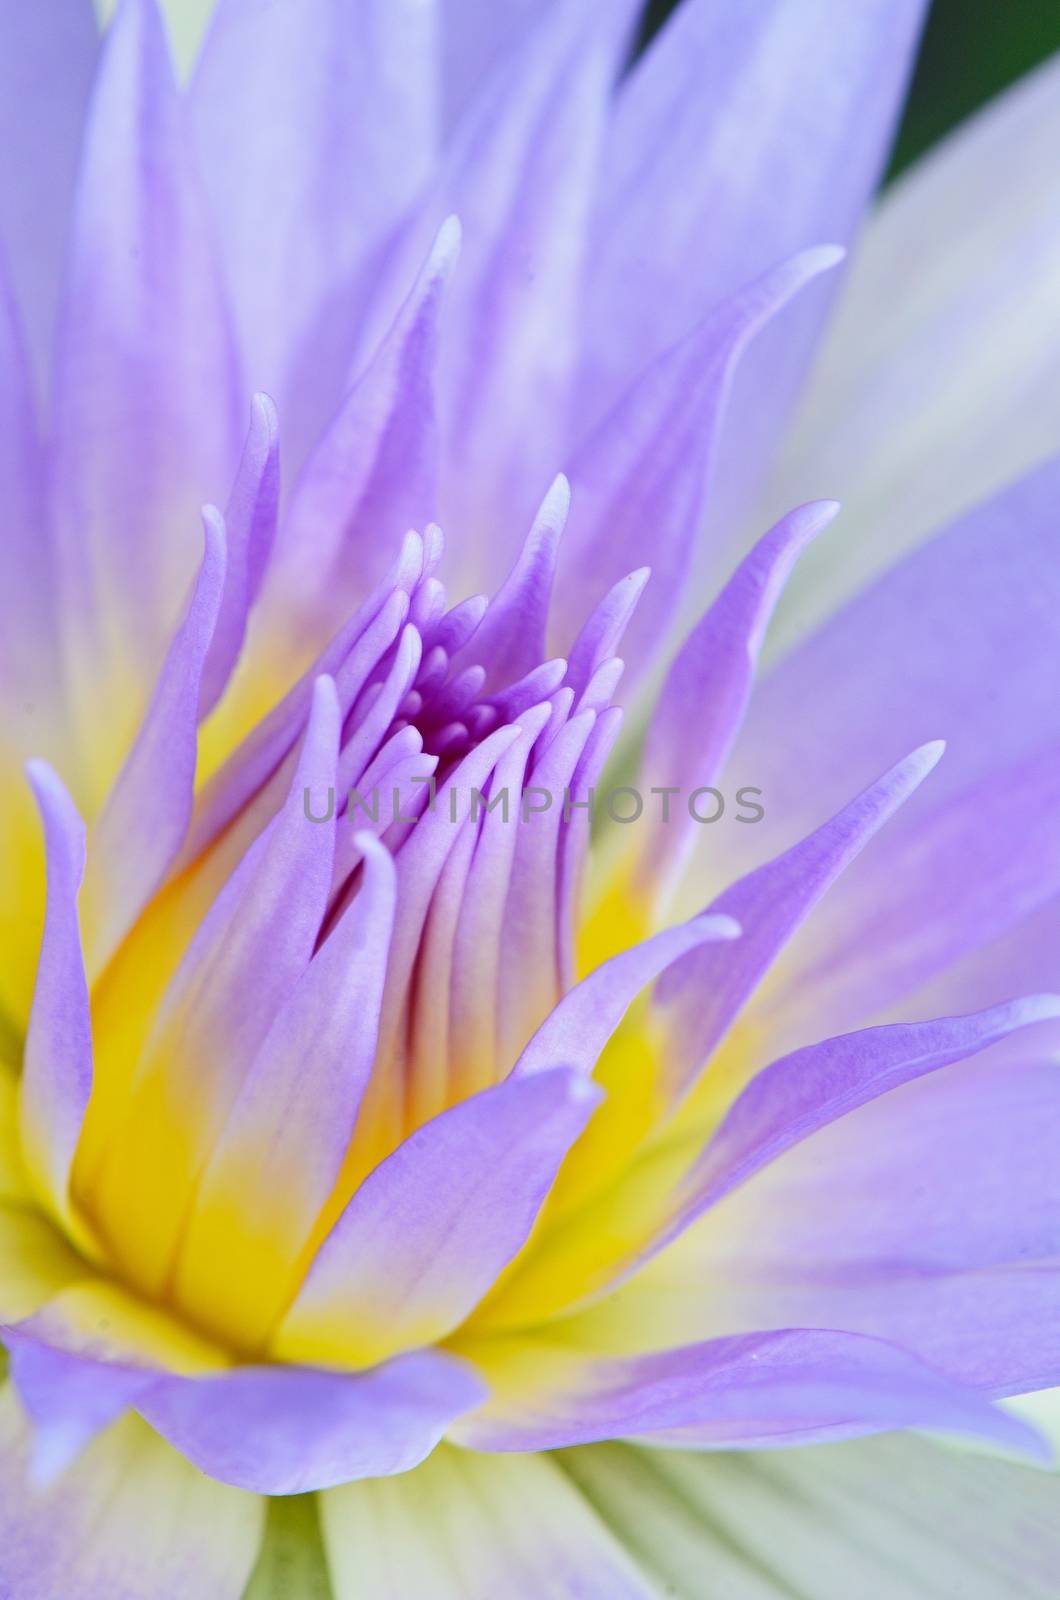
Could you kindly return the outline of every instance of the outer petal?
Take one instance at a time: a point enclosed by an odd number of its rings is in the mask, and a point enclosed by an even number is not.
[[[262,1531],[263,1507],[257,1498],[209,1481],[136,1418],[125,1418],[95,1442],[83,1458],[56,1483],[44,1490],[30,1482],[30,1432],[9,1386],[0,1393],[0,1477],[0,1592],[26,1600],[53,1600],[77,1594],[78,1600],[137,1600],[149,1593],[153,1600],[186,1600],[191,1594],[214,1600],[239,1600],[254,1563]]]
[[[948,1451],[906,1434],[765,1454],[694,1454],[607,1444],[569,1451],[553,1459],[664,1592],[680,1600],[701,1600],[705,1571],[727,1600],[785,1600],[794,1594],[829,1600],[870,1593],[876,1600],[907,1600],[912,1594],[995,1600],[999,1594],[1050,1600],[1060,1553],[1060,1488],[1055,1477]]]
[[[512,1600],[549,1600],[561,1596],[578,1596],[580,1600],[655,1600],[658,1591],[623,1549],[622,1542],[564,1476],[560,1460],[538,1455],[499,1459],[443,1446],[414,1473],[390,1480],[371,1480],[330,1491],[321,1497],[321,1517],[336,1600],[407,1600],[415,1594],[436,1600],[493,1600],[501,1593]]]
[[[924,1427],[981,1437],[1048,1460],[1048,1451],[1033,1430],[891,1343],[839,1332],[789,1328],[770,1333],[749,1333],[625,1361],[605,1360],[528,1337],[464,1346],[490,1383],[490,1399],[451,1429],[451,1437],[474,1448],[499,1451],[548,1449],[618,1437],[661,1437],[664,1441],[727,1448],[788,1445],[899,1427]]]
[[[434,152],[436,95],[433,6],[414,0],[314,0],[297,5],[260,5],[254,0],[222,0],[213,17],[190,92],[193,120],[220,238],[251,384],[269,392],[278,403],[290,456],[297,463],[335,406],[343,387],[374,254],[428,175]]]
[[[578,1075],[562,1069],[526,1080],[512,1079],[454,1106],[418,1130],[364,1180],[314,1260],[304,1284],[276,1335],[275,1350],[284,1359],[366,1367],[399,1349],[432,1344],[459,1326],[526,1240],[563,1158],[585,1124],[600,1095]]]
[[[820,916],[780,959],[769,992],[764,994],[756,1018],[779,1050],[822,1027],[847,1028],[870,1016],[899,1017],[921,1009],[959,1009],[1003,997],[1040,983],[1060,985],[1060,951],[1048,927],[1060,887],[1060,840],[1055,821],[1060,808],[1060,743],[1054,741],[1022,762],[991,771],[965,791],[924,807],[881,846],[879,862],[866,861],[859,873],[859,894],[822,903]]]
[[[662,1252],[710,1206],[814,1131],[913,1079],[945,1067],[1060,1012],[1060,999],[1039,997],[1002,1006],[981,1014],[913,1025],[883,1027],[805,1048],[754,1077],[703,1150],[704,1139],[718,1118],[716,1106],[686,1127],[666,1125],[616,1174],[604,1149],[572,1215],[557,1214],[480,1315],[480,1326],[518,1329],[610,1290]],[[602,1322],[621,1338],[623,1298],[603,1301]],[[678,1319],[670,1330],[656,1333],[655,1346],[683,1342],[693,1335]],[[957,1321],[962,1348],[974,1356],[977,1341],[963,1318]],[[776,1322],[762,1314],[725,1327],[725,1332]],[[1036,1287],[1040,1310],[1051,1305],[1052,1284],[1046,1279]],[[632,1348],[646,1348],[631,1316]],[[803,1325],[844,1326],[806,1316]],[[727,1086],[723,1077],[718,1094],[724,1098]]]
[[[894,1024],[808,1046],[760,1072],[734,1104],[688,1180],[696,1195],[695,1205],[706,1208],[815,1131],[908,1081],[964,1059],[1027,1026],[1060,1016],[1060,997],[1042,996],[1021,1000],[974,1015],[917,1024]]]
[[[671,1096],[677,1097],[687,1089],[788,941],[825,894],[885,824],[890,822],[939,762],[943,747],[938,741],[915,751],[800,843],[725,890],[713,909],[739,919],[747,934],[729,951],[694,951],[661,979],[652,1002],[667,1033],[668,1072]]]
[[[759,857],[793,836],[886,761],[923,738],[946,738],[949,752],[939,772],[890,829],[880,863],[867,854],[834,889],[821,913],[820,944],[806,941],[794,955],[805,969],[817,954],[839,953],[839,929],[867,926],[879,903],[887,928],[874,931],[874,958],[881,981],[874,995],[859,987],[860,1013],[817,1009],[816,1031],[835,1031],[855,1024],[986,941],[999,939],[1012,924],[1056,893],[1056,861],[1034,812],[1050,804],[1056,781],[1055,746],[1060,739],[1060,706],[1054,686],[1060,663],[1060,569],[1056,524],[1060,463],[1052,463],[979,509],[914,553],[772,671],[760,687],[732,757],[732,770],[750,774],[763,790],[766,820],[730,839],[729,863]],[[999,894],[976,903],[968,875],[980,872],[986,845]],[[905,941],[915,925],[928,943],[921,966],[901,959],[894,939]],[[849,994],[844,981],[827,992],[841,1006]],[[936,874],[931,854],[945,839]],[[823,986],[817,987],[822,1007],[830,1003]]]
[[[1060,342],[1060,228],[1051,199],[1053,158],[1060,135],[1060,62],[1052,60],[963,124],[887,191],[870,219],[806,398],[765,495],[765,515],[825,486],[844,502],[843,524],[801,566],[781,604],[769,651],[777,655],[936,528],[992,495],[1060,449],[1060,426],[1053,401]],[[914,257],[922,267],[910,274],[907,263]]]
[[[5,0],[0,9],[0,146],[5,152],[0,187],[0,236],[10,256],[15,292],[25,320],[37,384],[43,390],[49,372],[60,281],[83,122],[96,57],[97,28],[91,0],[49,0],[48,4],[25,5],[19,0]]]
[[[986,1057],[902,1088],[840,1119],[782,1157],[721,1203],[621,1291],[614,1304],[589,1313],[579,1337],[604,1348],[651,1348],[663,1339],[711,1336],[750,1326],[789,1325],[793,1318],[893,1339],[959,1380],[991,1393],[1034,1390],[1060,1382],[1060,1270],[1055,1151],[1060,1122],[1056,1064]]]
[[[226,1482],[267,1494],[288,1494],[329,1487],[361,1477],[374,1477],[406,1472],[429,1455],[452,1419],[478,1402],[485,1391],[465,1365],[438,1351],[411,1353],[363,1374],[344,1375],[297,1367],[242,1367],[215,1378],[162,1380],[140,1403],[140,1410],[153,1427],[203,1471]]]
[[[733,377],[755,337],[813,279],[836,264],[838,252],[828,246],[805,250],[742,285],[689,333],[639,375],[575,452],[569,468],[573,497],[572,513],[560,552],[555,629],[557,644],[566,650],[585,616],[607,586],[618,581],[650,552],[653,578],[630,626],[626,650],[636,668],[643,668],[679,605],[690,574]],[[653,530],[650,544],[645,542],[645,528]]]
[[[627,80],[617,110],[600,210],[583,389],[585,413],[594,420],[645,364],[686,332],[704,312],[783,257],[822,241],[849,242],[876,183],[887,149],[923,7],[918,0],[869,0],[853,8],[839,0],[813,0],[796,8],[780,0],[741,0],[720,8],[712,0],[687,0]],[[745,476],[759,469],[791,402],[827,305],[827,294],[819,291],[754,352],[741,384],[732,434]]]
[[[638,0],[559,0],[540,7],[526,38],[516,35],[459,129],[425,210],[424,226],[435,226],[448,211],[460,214],[466,244],[454,288],[443,348],[441,384],[445,450],[440,507],[442,523],[463,533],[458,555],[467,552],[468,564],[459,575],[469,587],[492,588],[503,577],[514,552],[504,534],[509,527],[518,537],[554,476],[568,432],[574,370],[581,331],[587,248],[610,97],[631,32]]]
[[[159,641],[169,638],[195,564],[196,525],[203,500],[222,500],[237,459],[238,435],[235,367],[202,204],[189,163],[183,116],[154,0],[124,0],[107,40],[92,102],[75,212],[73,247],[57,373],[54,481],[64,615],[71,658],[70,695],[85,737],[82,754],[84,792],[98,805],[144,711],[142,683],[153,681],[160,659]]]
[[[503,8],[488,0],[442,0],[443,107],[444,123],[447,131],[460,121],[482,80],[539,9],[534,0],[509,0]]]
[[[0,240],[0,488],[5,506],[6,529],[0,549],[0,685],[11,706],[4,742],[16,742],[21,729],[39,745],[43,713],[53,712],[58,693],[50,550],[45,511],[45,466],[23,329],[8,268],[7,254]],[[27,698],[33,710],[26,711]]]
[[[641,788],[673,786],[677,792],[677,820],[656,828],[638,867],[638,877],[654,880],[644,886],[658,895],[684,862],[696,824],[686,808],[687,797],[699,787],[711,785],[735,740],[749,702],[757,658],[772,610],[799,555],[833,518],[839,507],[833,501],[810,503],[791,512],[755,546],[681,648],[670,669],[651,718],[641,765]]]
[[[198,579],[186,614],[171,643],[141,730],[92,831],[84,899],[88,962],[94,978],[161,883],[181,847],[192,814],[197,752],[197,735],[203,673],[220,611],[226,571],[226,535],[223,520],[212,507],[204,511],[205,549]]]

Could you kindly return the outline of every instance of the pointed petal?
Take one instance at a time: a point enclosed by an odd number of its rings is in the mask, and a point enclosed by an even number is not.
[[[1060,704],[1053,686],[1060,666],[1060,566],[1056,559],[1056,508],[1060,487],[1060,461],[1048,464],[930,540],[853,602],[763,678],[729,766],[761,787],[767,815],[756,827],[729,830],[725,862],[729,871],[774,849],[890,760],[922,739],[946,738],[948,755],[931,784],[909,805],[888,832],[886,860],[867,856],[835,888],[821,912],[821,946],[791,952],[804,972],[857,929],[858,949],[871,934],[880,982],[873,984],[851,949],[852,968],[831,991],[837,1007],[815,1023],[821,1033],[857,1026],[988,942],[1001,940],[1017,921],[1056,894],[1055,854],[1044,813],[1055,801]],[[693,865],[687,883],[701,904],[704,874]],[[1009,995],[1036,980],[1013,971]],[[976,896],[978,876],[998,889]],[[954,1003],[978,1004],[982,987]]]
[[[906,1082],[962,1060],[1028,1026],[1060,1017],[1060,997],[1040,996],[1020,1000],[973,1015],[908,1025],[894,1024],[834,1038],[804,1048],[760,1071],[738,1098],[688,1176],[679,1216],[672,1227],[674,1232],[813,1132]]]
[[[451,1429],[451,1438],[472,1448],[498,1451],[555,1449],[619,1436],[720,1448],[789,1444],[902,1427],[926,1427],[996,1442],[1041,1459],[1048,1455],[1034,1431],[977,1395],[946,1378],[894,1344],[849,1333],[791,1328],[734,1336],[625,1361],[596,1358],[534,1341],[533,1337],[467,1347],[491,1386],[490,1400]]]
[[[1055,1156],[1060,1118],[1056,1062],[1043,1058],[1032,1035],[1015,1044],[904,1086],[837,1120],[759,1171],[751,1182],[729,1195],[628,1284],[610,1333],[593,1312],[578,1335],[591,1346],[623,1349],[656,1347],[659,1339],[711,1337],[749,1326],[783,1326],[794,1320],[891,1339],[981,1393],[1010,1394],[1056,1385],[1060,1371],[1060,1228],[1057,1221]]]
[[[423,527],[434,511],[436,456],[434,385],[438,328],[448,283],[460,251],[460,227],[450,218],[441,228],[416,283],[393,324],[299,474],[279,538],[263,604],[276,603],[281,611],[293,602],[309,620],[316,640],[341,624],[368,587],[382,577],[382,564],[389,563],[395,542],[411,527]]]
[[[56,516],[68,642],[75,665],[69,686],[80,726],[92,732],[82,753],[88,787],[98,803],[143,714],[142,683],[153,681],[161,652],[157,641],[168,639],[196,562],[196,530],[201,504],[222,497],[237,460],[236,373],[202,202],[189,162],[182,110],[154,0],[124,0],[106,42],[89,118],[74,220],[72,267],[67,287],[56,391]]]
[[[641,374],[575,454],[570,466],[572,512],[561,550],[554,637],[565,649],[604,587],[617,581],[649,557],[653,576],[630,625],[624,656],[639,670],[646,664],[678,607],[692,567],[716,450],[734,372],[753,338],[812,279],[836,264],[837,251],[825,247],[802,252],[744,287]]]
[[[274,404],[265,394],[257,394],[252,402],[250,426],[226,511],[227,557],[223,598],[202,682],[200,715],[205,717],[221,696],[242,650],[250,607],[260,589],[276,534],[279,493],[278,422]]]
[[[69,1179],[73,1158],[92,1087],[92,1041],[88,993],[76,906],[85,864],[85,828],[60,780],[44,763],[31,763],[29,773],[43,821],[48,867],[45,927],[27,1039],[20,1097],[20,1112],[24,1157],[36,1185],[63,1219],[69,1216]]]
[[[560,1069],[525,1080],[510,1080],[462,1102],[420,1128],[365,1180],[316,1256],[303,1286],[276,1335],[275,1348],[282,1360],[367,1366],[400,1350],[434,1343],[459,1326],[525,1242],[563,1158],[581,1132],[600,1095],[572,1072]]]
[[[943,795],[885,841],[878,861],[859,868],[858,894],[826,900],[807,933],[780,957],[759,1019],[779,1050],[825,1027],[845,1030],[869,1017],[908,1015],[911,998],[935,990],[943,1008],[963,1009],[1039,984],[1060,983],[1060,966],[1052,940],[1035,952],[1034,921],[1060,893],[1060,844],[1055,823],[1060,806],[1060,749],[1052,739],[1042,750],[1013,765],[1000,765],[962,793]]]
[[[174,1284],[179,1303],[202,1324],[221,1328],[233,1317],[238,1336],[262,1339],[293,1293],[297,1263],[341,1168],[375,1056],[378,1022],[395,906],[395,871],[389,854],[370,835],[356,835],[366,866],[359,894],[315,956],[273,1024],[237,1098],[200,1185],[184,1236]]]
[[[186,614],[170,646],[140,732],[92,830],[84,894],[87,960],[93,976],[99,973],[161,882],[181,847],[192,814],[202,676],[220,612],[226,576],[226,531],[221,515],[209,506],[204,512],[205,548],[198,579]]]
[[[673,786],[678,792],[675,820],[656,828],[637,869],[645,890],[664,897],[670,880],[681,868],[697,828],[685,802],[701,786],[709,786],[721,769],[741,727],[751,693],[757,659],[769,619],[788,576],[805,547],[827,526],[839,508],[835,502],[810,503],[792,512],[758,542],[684,644],[671,667],[651,717],[641,767],[641,790]]]
[[[943,747],[939,742],[914,752],[808,838],[725,891],[712,909],[738,919],[743,932],[741,939],[723,953],[707,947],[693,953],[664,976],[654,990],[654,1005],[667,1032],[668,1072],[672,1094],[679,1097],[720,1042],[732,1022],[795,930],[829,887],[925,779],[941,759]]]
[[[491,600],[485,615],[467,647],[468,655],[487,668],[489,684],[494,687],[513,683],[538,666],[547,656],[547,626],[557,554],[570,506],[570,485],[561,474],[554,482],[539,511],[516,562],[497,594]]]
[[[690,953],[719,941],[725,943],[740,938],[740,926],[730,915],[705,915],[667,930],[606,961],[565,996],[527,1045],[513,1071],[519,1077],[533,1074],[559,1063],[566,1064],[590,1077],[601,1051],[640,991]]]

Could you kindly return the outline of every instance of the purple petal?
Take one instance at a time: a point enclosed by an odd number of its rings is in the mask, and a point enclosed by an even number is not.
[[[729,861],[754,859],[786,842],[880,767],[924,738],[946,738],[948,757],[934,780],[888,831],[887,852],[869,854],[834,889],[822,911],[820,951],[805,947],[804,967],[818,954],[838,956],[844,937],[861,947],[871,934],[877,989],[861,978],[835,986],[838,1011],[817,1016],[820,1032],[856,1025],[986,940],[992,940],[1057,892],[1055,853],[1033,812],[1051,805],[1057,779],[1054,751],[1060,739],[1060,702],[1054,688],[1060,661],[1060,564],[1056,559],[1056,508],[1060,487],[1060,462],[1053,462],[952,526],[899,565],[772,671],[757,692],[730,765],[763,788],[766,820],[730,841]],[[977,896],[977,880],[992,888]],[[925,953],[918,971],[914,950]]]
[[[510,957],[505,947],[505,934],[511,927],[509,900],[520,844],[520,831],[526,829],[518,810],[529,767],[550,723],[553,707],[547,702],[521,716],[521,735],[500,759],[491,784],[491,794],[508,792],[514,799],[507,818],[500,808],[484,815],[468,866],[462,897],[455,908],[449,946],[450,970],[447,975],[449,1071],[439,1085],[439,1102],[431,1107],[431,1113],[497,1081],[509,1067],[501,1046],[501,994]],[[544,947],[531,952],[531,965],[524,973],[531,989],[555,980],[554,937],[550,929]],[[424,1053],[440,1053],[428,1021],[424,1029]],[[417,1080],[426,1074],[418,1062]],[[417,995],[417,1018],[422,1005]]]
[[[82,1459],[56,1483],[44,1489],[32,1482],[30,1431],[10,1386],[0,1396],[0,1592],[24,1600],[43,1600],[76,1595],[79,1600],[117,1600],[150,1594],[153,1600],[188,1600],[189,1595],[211,1600],[240,1600],[256,1558],[262,1530],[263,1508],[258,1499],[207,1480],[135,1418],[126,1418],[93,1444]]]
[[[16,0],[5,0],[0,16],[0,146],[5,153],[0,183],[0,234],[10,254],[14,291],[26,325],[34,374],[40,391],[45,389],[53,352],[55,318],[84,118],[97,52],[97,24],[90,0],[55,0],[27,6]]]
[[[567,722],[539,757],[530,776],[530,786],[552,797],[552,803],[543,814],[521,812],[515,827],[515,845],[504,915],[502,955],[498,971],[496,1015],[498,1063],[503,1072],[516,1063],[540,1023],[561,1002],[563,977],[560,916],[561,910],[559,865],[565,824],[566,799],[595,727],[596,714],[588,710]],[[581,1065],[567,1054],[567,1039],[564,1033],[562,1052],[547,1064],[543,1054],[534,1058],[542,1064]]]
[[[441,173],[428,196],[414,241],[451,211],[460,216],[466,242],[446,321],[440,387],[445,449],[440,504],[442,525],[460,530],[467,567],[457,575],[468,587],[493,588],[511,563],[511,534],[520,534],[554,475],[567,436],[572,377],[583,317],[583,273],[611,91],[634,23],[635,0],[587,0],[541,7],[526,38],[517,34],[458,130]]]
[[[275,538],[279,495],[278,425],[275,406],[267,396],[260,394],[254,396],[248,433],[225,515],[227,534],[227,560],[223,598],[203,678],[200,713],[204,717],[220,698],[242,649],[250,605],[258,594]]]
[[[730,1195],[629,1286],[627,1315],[648,1336],[662,1327],[694,1337],[754,1326],[787,1325],[793,1318],[894,1340],[965,1384],[995,1395],[1041,1389],[1060,1383],[1060,1248],[1055,1155],[1060,1128],[1055,1062],[997,1058],[995,1052],[899,1089],[834,1122],[757,1174],[753,1181]],[[695,1287],[710,1283],[709,1298]]]
[[[340,399],[376,255],[388,233],[425,181],[435,152],[436,100],[433,8],[413,0],[307,0],[299,6],[260,5],[256,0],[223,0],[215,11],[190,92],[192,119],[223,251],[250,382],[277,400],[291,460],[297,463]]]
[[[3,247],[0,242],[0,435],[0,490],[5,508],[6,532],[0,544],[0,679],[8,704],[9,737],[41,749],[41,725],[54,719],[57,638],[51,582],[48,533],[44,512],[44,463],[22,325],[10,282]]]
[[[657,986],[653,1000],[668,1031],[668,1071],[673,1095],[680,1096],[715,1048],[784,945],[833,882],[932,771],[942,756],[943,746],[937,742],[914,752],[814,833],[780,857],[758,869],[721,895],[712,909],[736,918],[744,932],[739,942],[723,952],[704,947],[674,967]]]
[[[226,575],[226,530],[220,514],[208,506],[204,512],[205,549],[198,579],[185,616],[170,645],[143,724],[91,834],[85,892],[86,941],[90,971],[97,975],[163,880],[183,842],[192,815],[202,677],[221,607]]]
[[[526,1364],[521,1383],[517,1370],[507,1393],[503,1345],[494,1371],[487,1344],[478,1348],[484,1371],[496,1380],[492,1399],[450,1431],[455,1440],[472,1448],[498,1451],[552,1449],[618,1437],[721,1448],[793,1444],[902,1427],[925,1427],[984,1439],[1047,1460],[1049,1454],[1036,1432],[893,1344],[848,1333],[792,1328],[725,1338],[625,1361],[550,1352],[526,1339],[519,1353]],[[531,1375],[536,1356],[540,1359],[537,1379]]]
[[[69,1176],[92,1086],[93,1066],[89,1002],[76,905],[85,863],[85,828],[60,780],[45,764],[31,762],[29,773],[43,821],[47,862],[47,896],[45,925],[27,1038],[20,1095],[20,1112],[24,1154],[31,1174],[63,1217],[69,1214]]]
[[[467,647],[469,656],[487,668],[489,684],[496,688],[515,682],[538,666],[547,656],[547,626],[556,562],[556,553],[565,526],[570,504],[570,486],[561,474],[552,486],[537,515],[518,558],[506,580],[490,602],[486,614]]]
[[[1060,1017],[1060,997],[1036,995],[972,1015],[915,1024],[881,1026],[808,1046],[764,1068],[741,1094],[685,1180],[675,1232],[788,1149],[831,1122],[904,1083],[968,1057],[1023,1028]]]
[[[367,1365],[399,1350],[434,1343],[460,1325],[525,1242],[562,1161],[587,1122],[600,1094],[577,1075],[563,1069],[520,1080],[511,1079],[468,1099],[421,1127],[365,1179],[322,1247],[276,1337],[276,1351],[287,1360]]]
[[[610,145],[592,273],[583,403],[591,420],[597,418],[643,367],[743,284],[781,258],[826,239],[845,245],[855,234],[886,157],[924,6],[917,0],[869,0],[852,8],[841,0],[816,0],[794,9],[782,0],[741,0],[721,8],[711,0],[687,0],[627,79],[620,96]],[[753,353],[742,377],[728,454],[745,488],[780,432],[831,298],[818,290]],[[748,195],[769,198],[748,206]]]
[[[741,726],[750,697],[758,655],[769,619],[790,571],[807,544],[830,523],[838,508],[835,502],[818,502],[795,509],[757,543],[682,647],[669,672],[652,715],[641,766],[641,787],[672,786],[679,790],[678,821],[656,830],[638,871],[653,880],[656,893],[663,892],[686,858],[696,826],[681,801],[700,786],[709,786],[722,767]]]
[[[293,598],[310,621],[317,639],[345,621],[353,604],[381,575],[395,544],[409,527],[422,527],[434,511],[437,444],[434,411],[434,387],[438,326],[448,282],[460,252],[460,228],[453,218],[444,223],[416,283],[381,344],[308,459],[294,487],[263,601],[289,607]]]
[[[526,1076],[562,1063],[590,1077],[602,1050],[639,992],[687,954],[718,941],[726,942],[740,938],[740,927],[731,916],[707,914],[663,932],[607,960],[566,995],[534,1035],[513,1069],[515,1076]]]
[[[822,484],[844,505],[842,534],[819,545],[801,562],[770,638],[770,652],[803,636],[936,530],[994,495],[1060,451],[1060,425],[1052,402],[1060,312],[1055,286],[1060,269],[1060,222],[1050,204],[1052,155],[1060,138],[1060,59],[1055,54],[961,122],[883,193],[866,225],[828,336],[763,497],[767,514],[820,492]],[[899,295],[893,293],[912,251],[924,263],[946,258],[949,270],[916,272]]]
[[[793,944],[779,964],[760,1018],[779,1045],[808,1036],[807,1023],[845,1029],[875,1015],[908,1015],[909,996],[937,992],[944,1007],[963,1008],[1002,997],[1040,981],[1041,955],[1034,952],[1034,915],[1060,893],[1060,837],[1055,822],[1060,806],[1060,747],[1052,740],[1046,748],[1013,765],[999,765],[961,794],[944,794],[935,806],[922,807],[893,840],[889,835],[880,860],[861,869],[858,897],[841,895],[834,905],[826,900],[806,939]],[[1060,982],[1060,967],[1054,957],[1043,982]],[[995,941],[1012,951],[988,954]]]
[[[319,679],[302,753],[287,802],[253,846],[210,909],[185,954],[156,1018],[123,1119],[94,1176],[86,1172],[100,1224],[141,1285],[156,1293],[165,1280],[193,1188],[220,1135],[249,1068],[274,1019],[310,963],[330,893],[335,822],[312,826],[304,814],[306,788],[316,804],[334,781],[340,718],[333,682]]]
[[[522,36],[528,23],[540,9],[535,0],[508,0],[503,9],[490,0],[447,0],[442,11],[443,115],[446,130],[458,125],[484,79],[503,57],[513,38]]]
[[[753,337],[812,279],[835,264],[839,253],[830,247],[806,250],[743,288],[638,377],[577,452],[568,469],[572,487],[572,511],[560,554],[554,637],[565,649],[602,591],[651,556],[652,580],[631,624],[626,654],[639,669],[645,665],[671,620],[691,571],[698,530],[702,522],[713,460],[734,372]]]
[[[340,1171],[375,1056],[378,1023],[395,903],[394,867],[389,855],[370,835],[355,835],[366,866],[359,894],[314,957],[273,1024],[247,1076],[199,1186],[184,1236],[174,1282],[181,1306],[214,1327],[234,1316],[239,1337],[263,1337],[291,1294],[298,1260]]]
[[[33,1426],[32,1445],[32,1475],[37,1485],[52,1481],[70,1465],[92,1439],[125,1413],[158,1377],[155,1373],[141,1368],[83,1360],[37,1336],[33,1318],[25,1327],[4,1327],[2,1338],[8,1352],[11,1376],[20,1401]]]
[[[138,1408],[147,1421],[200,1470],[227,1483],[262,1494],[305,1493],[361,1478],[409,1471],[429,1454],[454,1418],[481,1401],[483,1387],[464,1364],[439,1351],[410,1353],[362,1374],[340,1374],[299,1367],[244,1367],[215,1377],[162,1380]]]
[[[79,721],[93,732],[84,758],[100,791],[128,746],[143,709],[139,684],[152,681],[196,563],[196,529],[203,500],[222,498],[238,454],[237,374],[202,205],[189,163],[181,106],[154,0],[124,0],[106,40],[90,112],[74,219],[72,266],[67,286],[56,383],[56,520],[70,644],[78,664],[72,685]],[[108,707],[106,719],[98,715],[102,696]]]

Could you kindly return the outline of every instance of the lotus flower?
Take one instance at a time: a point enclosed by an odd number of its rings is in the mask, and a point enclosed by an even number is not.
[[[488,1597],[1047,1595],[1060,1551],[1044,1438],[1005,1398],[1060,1383],[1057,998],[1060,598],[1055,405],[1057,225],[1038,197],[1058,131],[1055,68],[1017,89],[892,190],[867,228],[804,402],[793,411],[885,156],[920,15],[916,0],[689,0],[638,57],[635,1],[219,0],[192,77],[178,86],[153,0],[123,0],[100,46],[83,0],[3,4],[2,613],[1,1316],[11,1372],[2,1398],[0,1593],[11,1600]],[[802,551],[757,689],[751,687],[771,614]]]

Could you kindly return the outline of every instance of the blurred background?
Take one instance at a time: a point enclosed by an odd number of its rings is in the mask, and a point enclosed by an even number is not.
[[[1054,51],[1060,50],[1060,0],[933,0],[917,66],[888,177],[894,176],[958,122]],[[647,29],[657,28],[673,9],[678,0],[652,0]]]

